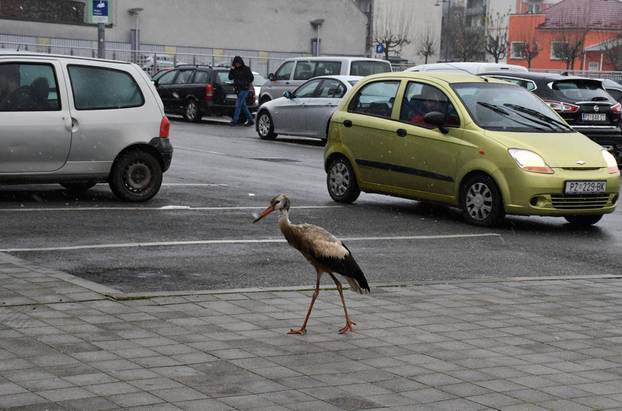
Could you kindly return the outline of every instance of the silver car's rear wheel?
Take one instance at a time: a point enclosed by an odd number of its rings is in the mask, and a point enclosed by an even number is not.
[[[329,166],[327,174],[327,186],[329,194],[334,201],[346,203],[351,203],[355,201],[361,193],[354,173],[350,164],[347,159],[340,157],[332,161]]]
[[[151,154],[145,151],[139,150],[131,150],[121,155],[115,162],[112,169],[109,180],[109,185],[116,196],[126,201],[133,201],[140,202],[149,200],[159,191],[162,181],[162,168],[160,162]]]
[[[276,138],[278,136],[274,132],[274,127],[271,116],[268,112],[264,110],[259,113],[257,117],[256,129],[258,134],[261,139],[267,140],[271,140]]]

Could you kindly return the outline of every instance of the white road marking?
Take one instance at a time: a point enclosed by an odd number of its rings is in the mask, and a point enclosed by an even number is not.
[[[129,248],[154,247],[176,246],[199,245],[247,244],[285,243],[287,240],[273,238],[271,239],[237,239],[178,241],[148,242],[142,243],[99,244],[56,247],[26,248],[14,248],[0,249],[0,252],[33,252],[56,251],[66,251],[90,249],[106,249]],[[501,235],[496,233],[485,233],[481,234],[471,234],[437,235],[405,236],[379,237],[345,237],[341,238],[344,242],[367,241],[393,241],[416,240],[458,239],[489,237],[501,237]]]
[[[174,186],[201,187],[226,187],[229,185],[220,183],[221,184],[213,183],[162,183],[162,186]]]
[[[266,206],[251,206],[229,207],[195,207],[179,205],[168,205],[160,207],[67,207],[45,208],[0,208],[0,212],[48,212],[61,211],[65,212],[78,211],[164,211],[173,210],[196,211],[233,211],[256,210],[263,210]],[[292,209],[323,209],[342,208],[343,206],[334,205],[336,206],[300,206],[292,207]]]

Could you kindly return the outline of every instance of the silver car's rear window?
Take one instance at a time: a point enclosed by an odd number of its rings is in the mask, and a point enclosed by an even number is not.
[[[139,86],[130,74],[124,71],[101,67],[76,65],[69,65],[68,68],[73,94],[75,108],[79,110],[90,110],[119,109],[137,107],[144,105],[145,100]]]

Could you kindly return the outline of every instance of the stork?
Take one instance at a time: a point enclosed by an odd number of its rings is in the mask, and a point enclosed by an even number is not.
[[[349,317],[342,290],[341,282],[337,279],[336,274],[343,276],[353,291],[363,294],[369,293],[370,289],[367,281],[361,269],[354,259],[349,249],[337,238],[321,227],[309,224],[292,224],[289,219],[290,201],[286,195],[280,194],[271,199],[269,206],[258,215],[253,222],[254,224],[274,211],[279,211],[278,223],[281,231],[289,244],[300,252],[314,266],[317,276],[315,289],[305,318],[301,327],[297,329],[292,329],[287,333],[302,335],[306,334],[306,328],[314,303],[320,292],[320,280],[323,273],[328,273],[335,283],[340,296],[345,315],[346,325],[339,330],[340,335],[353,330],[352,326],[356,324]]]

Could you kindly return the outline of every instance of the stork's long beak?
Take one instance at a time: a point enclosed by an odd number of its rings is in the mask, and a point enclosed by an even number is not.
[[[265,209],[257,216],[253,222],[254,223],[255,223],[262,219],[274,211],[274,207],[270,206]]]

